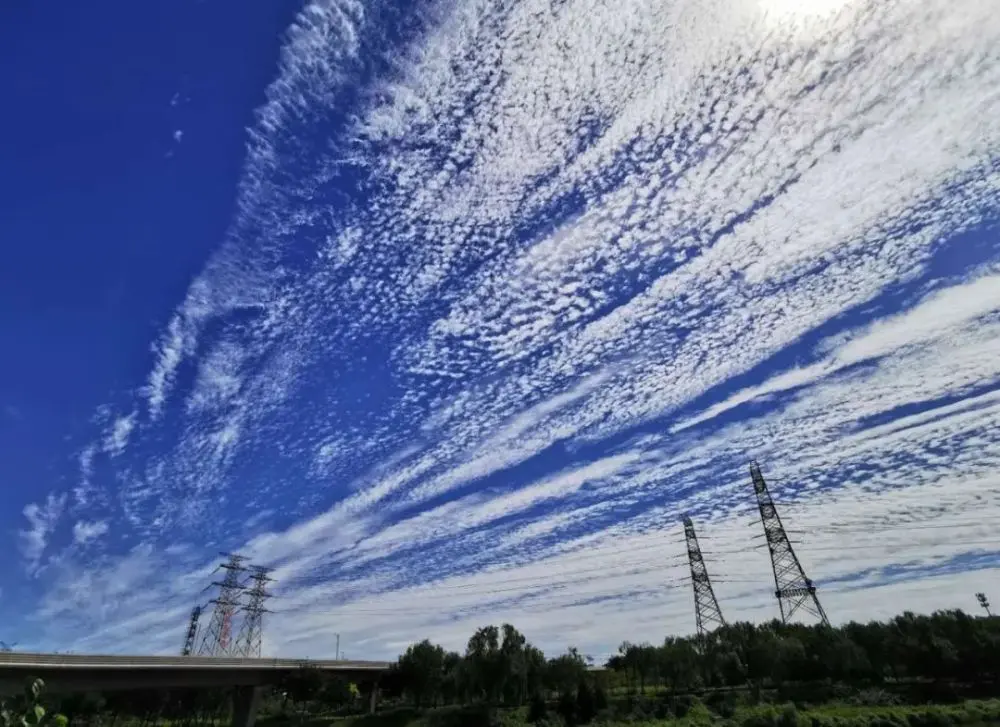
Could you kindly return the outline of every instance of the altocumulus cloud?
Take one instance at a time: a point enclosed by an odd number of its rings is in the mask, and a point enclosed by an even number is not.
[[[38,641],[81,650],[125,650],[141,635],[151,649],[172,653],[220,549],[242,551],[275,570],[277,597],[264,645],[270,653],[319,655],[341,634],[352,656],[390,656],[408,641],[429,636],[456,648],[476,625],[507,618],[544,646],[608,653],[622,638],[648,638],[693,628],[678,519],[692,513],[729,619],[774,617],[767,558],[752,548],[746,460],[760,458],[791,524],[809,528],[800,552],[835,620],[884,616],[903,599],[914,610],[973,605],[956,599],[996,573],[1000,446],[1000,278],[995,233],[1000,185],[1000,19],[988,0],[795,4],[774,0],[431,2],[404,11],[343,0],[313,0],[288,30],[277,74],[257,112],[232,228],[152,346],[155,360],[134,406],[80,454],[76,541],[90,541],[86,557],[71,548],[56,554],[36,610]],[[62,494],[26,509],[25,557],[38,563],[62,512]]]

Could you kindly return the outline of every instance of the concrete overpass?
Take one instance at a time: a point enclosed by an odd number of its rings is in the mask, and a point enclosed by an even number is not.
[[[164,688],[233,687],[233,727],[252,727],[261,688],[279,682],[281,678],[305,666],[340,675],[370,690],[370,709],[374,709],[378,679],[390,666],[390,662],[333,660],[312,660],[178,656],[133,656],[13,653],[0,653],[0,695],[20,692],[29,676],[43,678],[48,693]]]

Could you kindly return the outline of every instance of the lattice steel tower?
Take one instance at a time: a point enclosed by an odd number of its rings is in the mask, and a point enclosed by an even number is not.
[[[819,601],[812,581],[806,576],[787,536],[758,464],[752,461],[750,467],[751,477],[771,559],[775,583],[775,594],[779,603],[782,621],[787,623],[795,613],[801,609],[817,618],[823,625],[830,625],[827,616]]]
[[[199,605],[194,607],[191,614],[189,624],[182,649],[181,656],[189,656],[194,649],[200,616],[203,608]]]
[[[251,566],[250,585],[248,593],[249,600],[245,609],[246,613],[236,644],[236,653],[241,656],[248,657],[260,657],[262,645],[263,619],[263,614],[269,612],[264,607],[265,600],[272,595],[266,589],[267,583],[273,580],[267,575],[270,569],[259,566]]]
[[[247,558],[236,554],[223,554],[228,556],[228,561],[220,566],[227,571],[222,581],[213,582],[220,589],[218,597],[210,602],[214,604],[211,622],[203,637],[198,651],[199,655],[228,656],[234,654],[232,635],[233,618],[240,605],[240,594],[246,587],[240,583],[240,574],[246,569],[243,563]]]
[[[718,604],[700,548],[692,520],[688,517],[684,517],[683,521],[694,597],[697,632],[699,639],[702,639],[715,628],[725,626],[725,621]]]

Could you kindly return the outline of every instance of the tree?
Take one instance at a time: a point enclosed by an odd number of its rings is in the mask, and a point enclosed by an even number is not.
[[[325,677],[322,685],[316,698],[325,706],[333,709],[338,709],[353,704],[359,694],[358,687],[342,677],[334,675]]]
[[[404,691],[410,696],[417,708],[423,707],[425,703],[436,704],[441,695],[445,676],[445,653],[442,647],[432,644],[428,639],[419,643],[411,645],[398,661],[398,667]]]
[[[467,681],[466,668],[463,658],[460,654],[453,652],[448,652],[444,655],[443,666],[443,673],[441,687],[441,695],[444,702],[448,704],[461,700],[467,692],[466,685]]]
[[[514,704],[520,706],[529,695],[528,673],[529,669],[526,651],[529,647],[525,638],[513,625],[504,623],[502,627],[502,642],[500,646],[500,655],[502,674],[502,690],[503,701],[508,704]]]
[[[695,685],[698,669],[701,665],[693,643],[687,639],[668,637],[656,653],[658,673],[664,678],[671,691],[676,692],[686,690]]]
[[[548,661],[546,671],[548,687],[562,695],[568,694],[575,697],[575,688],[586,675],[586,663],[575,648],[570,648],[567,653]]]
[[[323,685],[323,678],[319,670],[313,666],[305,665],[288,674],[283,681],[282,686],[285,691],[286,697],[292,700],[299,708],[300,713],[304,710],[306,703],[316,698]]]
[[[477,630],[468,641],[465,658],[468,669],[471,692],[490,703],[497,703],[502,692],[505,680],[505,661],[500,649],[499,632],[496,626],[487,626]]]

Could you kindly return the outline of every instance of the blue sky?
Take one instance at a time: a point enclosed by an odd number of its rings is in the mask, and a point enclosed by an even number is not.
[[[478,624],[511,620],[541,647],[607,655],[622,639],[653,640],[694,628],[679,518],[692,513],[728,619],[774,618],[768,561],[755,540],[747,461],[760,459],[833,621],[974,605],[998,574],[1000,358],[1000,23],[987,0],[901,2],[757,0],[573,0],[249,3],[215,0],[70,7],[44,13],[24,2],[0,10],[0,65],[9,113],[1,117],[0,198],[0,540],[0,638],[43,650],[175,653],[191,606],[204,601],[220,551],[239,551],[276,571],[264,650],[275,655],[327,656],[337,637],[350,657],[385,657],[426,636],[456,649]]]

